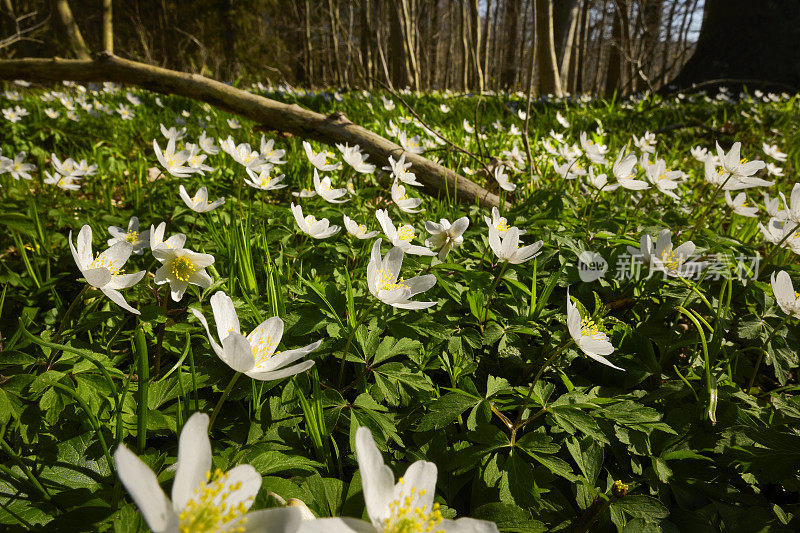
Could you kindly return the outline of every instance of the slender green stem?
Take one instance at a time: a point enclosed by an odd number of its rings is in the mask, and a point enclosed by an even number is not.
[[[569,339],[554,349],[551,355],[547,358],[538,371],[528,389],[526,396],[515,420],[513,429],[514,433],[520,426],[522,416],[528,404],[533,391],[543,373],[558,356],[569,346],[575,341],[570,337]]]
[[[366,317],[377,301],[375,298],[365,310],[364,307],[365,300],[362,300],[361,309],[355,323],[348,336],[343,353],[340,364],[338,382],[337,388],[341,388],[343,380],[346,361],[349,354],[350,346],[358,328]]]
[[[21,458],[1,436],[0,438],[0,445],[5,452],[9,455],[25,474],[30,482],[41,494],[45,500],[50,501],[51,497],[48,491],[43,486]]]
[[[711,197],[706,204],[704,210],[702,211],[688,237],[687,236],[687,240],[691,240],[693,236],[699,228],[705,218],[706,214],[717,197],[719,193],[732,177],[734,175],[730,174],[714,191]]]
[[[143,328],[140,323],[134,334],[134,344],[137,356],[138,391],[137,406],[137,445],[141,454],[146,448],[147,417],[148,403],[149,375],[149,365],[147,344]]]
[[[97,435],[107,461],[109,469],[113,471],[114,470],[114,466],[109,449],[101,430],[99,422],[93,411],[89,407],[81,396],[73,389],[57,382],[54,382],[50,385],[66,393],[74,399],[80,406],[86,414],[92,428]]]
[[[241,373],[235,372],[222,394],[216,405],[214,410],[209,421],[208,431],[210,435],[210,433],[215,421],[217,418],[225,401],[233,388],[233,387],[241,375]]]
[[[78,302],[83,300],[85,295],[92,287],[87,283],[76,297],[72,302],[62,318],[61,322],[57,331],[53,339],[54,342],[58,342],[64,329],[70,318]]]
[[[701,339],[701,343],[704,356],[705,371],[706,377],[706,384],[709,395],[712,393],[713,385],[710,362],[710,360],[705,332],[700,322],[695,315],[683,307],[681,306],[677,306],[677,310],[683,314],[693,322],[697,329]]]
[[[496,275],[491,286],[490,287],[488,293],[487,301],[486,301],[483,315],[480,324],[482,330],[483,326],[487,319],[489,311],[489,307],[492,301],[496,288],[510,262],[504,261],[500,269]]]

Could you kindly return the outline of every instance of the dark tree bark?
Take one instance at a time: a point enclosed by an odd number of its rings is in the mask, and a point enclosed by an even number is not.
[[[503,24],[503,29],[505,44],[504,50],[503,69],[500,76],[500,83],[503,88],[509,88],[513,87],[516,81],[517,68],[518,28],[518,24],[520,16],[521,4],[521,0],[507,0],[505,3],[505,14]]]
[[[670,84],[680,88],[711,80],[743,80],[739,83],[728,81],[722,82],[728,86],[747,85],[782,85],[800,88],[800,7],[797,0],[706,0],[704,18],[695,52],[677,76]]]

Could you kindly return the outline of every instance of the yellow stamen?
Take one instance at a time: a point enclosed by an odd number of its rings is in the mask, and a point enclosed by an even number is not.
[[[185,256],[181,256],[173,259],[170,264],[170,271],[173,277],[184,282],[188,281],[192,274],[193,274],[198,270],[189,257]]]
[[[398,228],[396,239],[404,241],[409,242],[415,237],[415,232],[414,228],[410,225],[403,225]]]
[[[241,490],[241,482],[229,483],[229,472],[224,473],[218,468],[214,473],[206,472],[206,482],[200,484],[195,490],[191,498],[179,515],[180,524],[179,528],[181,533],[201,533],[221,531],[244,531],[247,509],[252,503],[252,497],[247,502],[241,501],[235,504],[229,504],[227,500],[237,491]]]

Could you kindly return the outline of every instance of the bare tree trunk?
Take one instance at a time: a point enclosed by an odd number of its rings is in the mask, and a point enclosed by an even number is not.
[[[570,85],[570,66],[572,61],[574,49],[577,43],[580,39],[580,26],[579,22],[581,11],[580,1],[576,0],[566,0],[562,2],[556,2],[558,10],[555,14],[560,12],[560,16],[555,16],[553,21],[554,27],[553,31],[555,40],[556,50],[556,56],[559,61],[559,72],[562,82],[562,88],[568,90]]]
[[[603,63],[603,52],[605,48],[605,41],[606,25],[608,10],[608,3],[607,0],[603,3],[602,15],[598,29],[596,43],[597,41],[596,49],[595,66],[595,73],[591,92],[595,94],[599,93]],[[607,80],[605,84],[607,87]]]
[[[102,36],[103,48],[106,53],[110,54],[114,54],[113,23],[112,0],[103,0],[102,25]]]
[[[343,74],[340,54],[338,32],[338,3],[333,0],[328,0],[328,14],[330,30],[330,37],[332,45],[333,64],[335,67],[335,76],[336,84],[340,86],[343,85]]]
[[[470,10],[471,38],[470,54],[473,66],[474,87],[481,93],[484,91],[484,75],[481,63],[481,57],[480,53],[481,47],[481,33],[478,0],[470,0],[469,3]]]
[[[467,0],[461,0],[460,19],[461,50],[462,54],[460,63],[461,67],[461,88],[463,92],[468,92],[470,85],[469,73],[470,73],[469,64],[470,66],[469,58],[470,54],[469,45],[469,38],[468,36],[470,31],[469,22]]]
[[[518,30],[518,23],[520,14],[521,0],[506,0],[505,5],[505,11],[503,25],[504,42],[505,42],[500,81],[501,86],[506,89],[510,89],[516,84],[517,66]]]
[[[622,78],[622,62],[623,64],[622,51],[624,46],[623,39],[623,27],[626,23],[627,14],[627,10],[622,7],[614,1],[615,7],[612,34],[612,39],[610,47],[605,87],[604,92],[606,96],[611,96],[616,90],[621,88]]]
[[[306,74],[306,80],[309,86],[314,87],[313,64],[313,53],[311,35],[311,21],[309,0],[305,0],[304,4],[305,26],[305,52]]]
[[[484,89],[488,85],[491,78],[491,73],[489,69],[488,57],[490,39],[492,26],[490,26],[489,22],[492,15],[493,1],[491,0],[487,0],[487,7],[483,24],[483,29],[482,33],[483,37],[480,50],[479,51],[479,63],[481,64],[482,74],[482,78],[484,82]]]
[[[83,38],[80,30],[74,18],[67,0],[55,0],[55,6],[59,16],[60,21],[63,25],[69,46],[73,54],[80,59],[90,59],[91,53]]]
[[[362,65],[363,70],[365,74],[365,83],[368,88],[372,88],[373,84],[372,78],[373,74],[373,49],[370,28],[372,23],[371,6],[370,0],[361,0],[360,18],[359,22],[360,30],[359,42]]]
[[[553,18],[552,7],[552,0],[536,0],[535,4],[536,22],[536,52],[539,69],[539,89],[542,94],[554,94],[559,97],[563,96],[556,57],[552,22]]]

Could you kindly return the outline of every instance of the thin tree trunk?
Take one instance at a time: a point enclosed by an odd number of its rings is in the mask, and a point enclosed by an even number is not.
[[[510,89],[514,86],[516,79],[516,60],[518,36],[518,23],[520,12],[521,0],[506,0],[505,5],[505,11],[503,24],[504,46],[504,52],[500,77],[500,83],[503,88]]]
[[[80,29],[75,20],[67,0],[56,0],[55,3],[58,14],[66,35],[69,46],[73,54],[80,59],[90,59],[91,53],[83,38]]]
[[[102,25],[102,34],[103,48],[106,53],[110,54],[114,54],[113,23],[112,0],[103,0]]]
[[[344,75],[342,72],[342,59],[339,50],[339,16],[338,12],[339,8],[339,4],[333,0],[328,0],[328,19],[330,26],[330,33],[331,43],[333,50],[333,60],[332,62],[335,67],[336,80],[336,84],[340,86],[344,84]]]
[[[536,0],[536,46],[537,62],[539,66],[539,89],[542,94],[554,94],[559,97],[563,96],[554,46],[552,0]]]
[[[314,87],[313,64],[313,53],[311,35],[311,21],[309,0],[305,0],[304,4],[305,26],[305,57],[307,82],[310,87]]]
[[[461,0],[460,19],[461,50],[462,54],[461,61],[461,88],[463,92],[468,92],[470,87],[469,70],[470,61],[469,60],[470,53],[469,46],[469,38],[468,36],[470,31],[469,22],[467,0]]]

